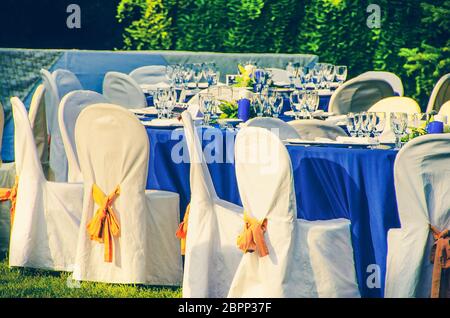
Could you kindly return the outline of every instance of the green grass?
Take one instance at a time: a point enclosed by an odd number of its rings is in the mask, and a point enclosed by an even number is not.
[[[21,268],[9,268],[7,260],[0,260],[0,298],[106,298],[170,298],[181,297],[181,288],[160,287],[139,285],[110,284],[87,282],[81,282],[77,288],[69,287],[71,285],[70,274],[66,272],[55,272],[42,270]]]

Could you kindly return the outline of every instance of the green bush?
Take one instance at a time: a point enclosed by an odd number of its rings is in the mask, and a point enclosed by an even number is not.
[[[179,50],[229,52],[315,53],[321,60],[336,64],[348,65],[350,78],[368,70],[384,70],[394,72],[402,78],[405,88],[405,95],[415,98],[425,107],[434,84],[439,77],[450,71],[449,53],[450,47],[448,32],[450,9],[450,0],[379,0],[375,2],[381,7],[381,29],[371,29],[365,24],[369,15],[365,10],[372,1],[368,0],[169,0],[122,0],[118,8],[118,19],[125,26],[124,39],[124,48],[142,50],[166,49]]]

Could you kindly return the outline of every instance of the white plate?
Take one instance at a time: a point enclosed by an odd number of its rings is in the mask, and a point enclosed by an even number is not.
[[[147,107],[143,108],[130,109],[128,110],[136,114],[153,115],[157,115],[157,111],[155,107]]]
[[[327,118],[335,115],[334,114],[333,112],[325,112],[321,110],[320,110],[313,112],[313,117],[318,117]],[[293,111],[287,111],[283,113],[285,114],[284,115],[292,117],[295,117],[295,115]]]
[[[155,120],[141,122],[143,125],[149,127],[162,128],[167,127],[174,128],[178,127],[182,127],[183,125],[182,121],[181,121],[177,119],[153,119]]]
[[[323,146],[344,147],[351,147],[355,146],[360,147],[365,147],[377,145],[377,143],[373,141],[362,141],[358,140],[346,142],[342,141],[324,140],[313,140],[293,139],[289,139],[285,140],[290,144],[307,145],[319,145]]]

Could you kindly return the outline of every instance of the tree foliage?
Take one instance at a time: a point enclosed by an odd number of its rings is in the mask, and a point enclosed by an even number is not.
[[[234,52],[310,53],[319,55],[320,60],[349,66],[350,75],[354,76],[369,70],[386,70],[398,74],[404,82],[406,94],[416,98],[425,106],[434,83],[441,76],[450,71],[448,29],[450,13],[450,0],[378,0],[377,4],[381,7],[381,29],[371,29],[366,25],[369,14],[365,9],[373,2],[368,0],[165,0],[121,0],[118,9],[118,19],[125,26],[124,37],[124,49],[168,49],[201,51]]]

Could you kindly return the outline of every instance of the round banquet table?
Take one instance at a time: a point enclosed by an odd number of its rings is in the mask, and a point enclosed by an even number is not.
[[[351,220],[352,241],[358,282],[363,297],[383,297],[387,250],[387,233],[389,229],[400,227],[395,196],[393,168],[397,151],[373,149],[302,146],[296,145],[286,145],[293,166],[297,211],[297,217],[308,220],[323,220],[337,218],[345,218]],[[177,192],[180,196],[180,209],[182,218],[190,197],[188,153],[184,143],[185,152],[180,151],[183,157],[182,162],[174,162],[170,156],[175,145],[184,145],[183,129],[158,129],[146,127],[150,146],[150,156],[147,189],[156,189]],[[241,205],[233,161],[233,141],[237,131],[227,130],[227,138],[224,131],[216,129],[214,136],[203,141],[203,147],[214,154],[218,161],[208,165],[218,196],[225,200]],[[378,268],[380,287],[370,288],[365,282],[373,272],[372,263]],[[221,143],[224,147],[215,147]]]

